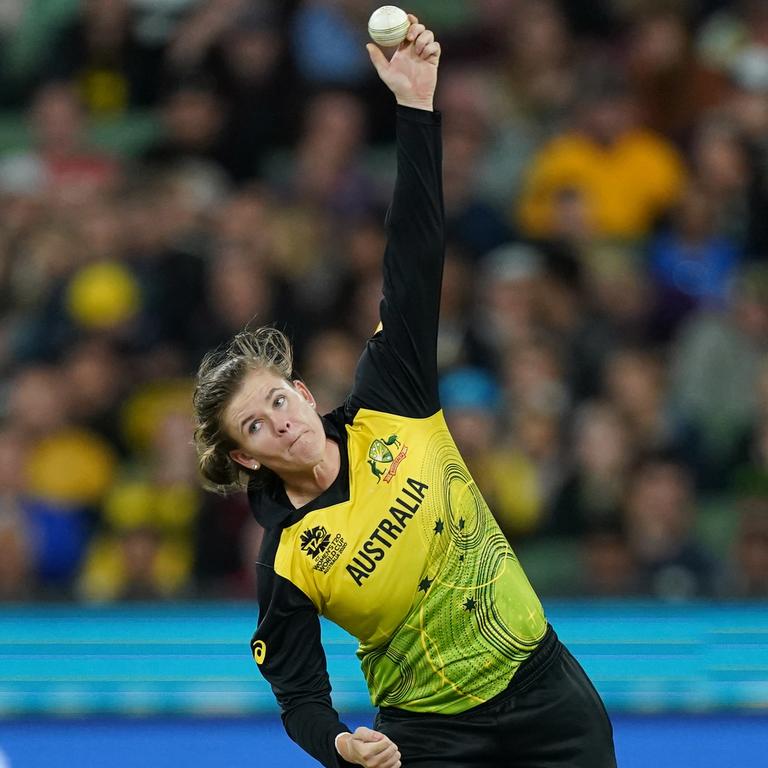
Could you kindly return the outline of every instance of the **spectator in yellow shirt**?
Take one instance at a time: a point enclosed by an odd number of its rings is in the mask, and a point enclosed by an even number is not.
[[[662,136],[637,125],[632,96],[620,81],[604,74],[600,80],[583,88],[575,113],[575,125],[571,130],[553,139],[541,149],[530,167],[519,203],[518,218],[521,231],[528,237],[543,238],[556,236],[558,202],[565,196],[578,196],[584,206],[592,234],[597,237],[633,240],[646,234],[657,219],[679,199],[686,174],[682,157],[671,143]]]

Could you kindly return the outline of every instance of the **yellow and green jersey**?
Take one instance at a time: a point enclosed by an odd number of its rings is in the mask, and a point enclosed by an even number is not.
[[[439,115],[398,107],[398,172],[393,201],[388,215],[381,330],[370,339],[359,362],[351,394],[343,405],[323,418],[327,435],[339,443],[342,464],[336,481],[318,498],[297,510],[290,503],[280,482],[248,489],[252,509],[267,531],[258,564],[259,624],[250,644],[258,665],[277,695],[289,735],[326,766],[342,765],[333,747],[334,736],[344,728],[332,708],[317,616],[323,615],[360,639],[358,653],[373,704],[416,712],[461,713],[501,693],[544,636],[547,624],[540,603],[468,471],[447,429],[437,394],[436,343],[443,249],[443,228]]]

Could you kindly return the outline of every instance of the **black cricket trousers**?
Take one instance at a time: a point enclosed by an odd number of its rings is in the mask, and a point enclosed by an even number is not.
[[[403,768],[616,768],[612,727],[602,700],[582,668],[550,627],[539,648],[520,668],[507,689],[489,701],[458,715],[418,714],[394,708],[382,708],[377,715],[374,727],[392,739],[400,749]]]

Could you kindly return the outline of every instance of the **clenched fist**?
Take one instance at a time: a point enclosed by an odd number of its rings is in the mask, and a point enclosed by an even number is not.
[[[348,762],[370,768],[400,768],[401,764],[399,751],[396,744],[384,734],[362,726],[356,729],[352,734],[346,733],[337,738],[337,749],[340,755]]]

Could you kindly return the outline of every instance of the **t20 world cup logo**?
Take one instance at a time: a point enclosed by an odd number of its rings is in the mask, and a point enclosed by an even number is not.
[[[317,526],[302,532],[300,540],[300,548],[315,560],[328,546],[332,538],[324,526]]]

